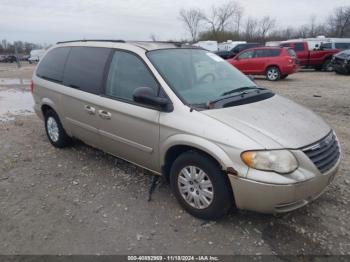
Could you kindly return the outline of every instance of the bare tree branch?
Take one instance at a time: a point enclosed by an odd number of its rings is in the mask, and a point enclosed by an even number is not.
[[[268,16],[264,16],[258,23],[259,24],[259,28],[258,32],[259,36],[262,40],[265,40],[266,37],[271,30],[274,29],[274,28],[276,24],[276,20]]]
[[[200,27],[200,23],[204,20],[204,16],[201,10],[197,9],[192,9],[188,10],[182,9],[180,11],[180,20],[185,24],[186,28],[190,34],[193,42],[195,42],[197,39]]]
[[[231,24],[235,23],[237,28],[237,23],[239,28],[240,24],[242,18],[243,10],[242,6],[239,3],[232,1],[226,3],[221,6],[213,6],[210,15],[206,16],[205,15],[205,19],[213,33],[219,32],[223,32],[228,29]]]

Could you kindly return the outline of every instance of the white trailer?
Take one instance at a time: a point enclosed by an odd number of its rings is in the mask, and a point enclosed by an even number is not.
[[[216,41],[200,41],[194,44],[193,45],[193,46],[197,46],[212,52],[217,52],[218,50],[218,42]]]

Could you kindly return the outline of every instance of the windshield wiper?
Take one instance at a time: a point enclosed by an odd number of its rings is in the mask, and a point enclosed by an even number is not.
[[[239,92],[242,92],[248,90],[265,90],[264,88],[253,86],[249,86],[251,87],[243,87],[236,89],[234,89],[223,93],[219,96],[221,97],[231,94]]]
[[[254,90],[256,91],[256,95],[260,95],[260,94],[268,92],[268,93],[272,92],[267,89],[258,87],[244,87],[236,89],[224,93],[218,98],[214,100],[208,101],[207,106],[209,109],[214,108],[214,105],[218,102],[224,100],[233,98],[238,97],[245,98],[245,95],[253,93],[254,92],[247,92],[247,90]],[[234,95],[228,96],[229,94],[236,94]],[[239,93],[237,94],[234,93]]]

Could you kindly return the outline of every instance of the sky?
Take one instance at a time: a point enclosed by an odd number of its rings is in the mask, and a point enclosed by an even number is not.
[[[183,8],[188,9],[196,6],[209,13],[212,6],[227,2],[227,0],[124,0],[0,0],[0,39],[6,39],[10,41],[18,40],[50,44],[60,41],[76,39],[113,39],[136,40],[150,40],[151,33],[159,40],[176,40],[190,38],[179,18],[179,10]],[[244,17],[250,17],[258,18],[268,15],[276,18],[279,26],[298,26],[309,22],[312,15],[316,16],[317,21],[323,21],[335,7],[349,5],[349,0],[264,0],[237,0],[244,9]]]

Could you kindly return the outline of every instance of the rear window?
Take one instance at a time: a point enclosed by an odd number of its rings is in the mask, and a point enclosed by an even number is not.
[[[279,46],[283,47],[288,47],[292,46],[288,43],[284,43]]]
[[[57,48],[53,49],[47,53],[40,63],[36,72],[37,76],[51,81],[58,82],[62,82],[63,80],[63,74],[64,68],[70,49],[69,47],[64,47],[60,48]]]
[[[295,43],[295,49],[294,47],[295,51],[304,51],[305,49],[304,43]]]
[[[326,49],[332,49],[332,43],[322,43],[321,48]]]
[[[105,68],[111,49],[106,48],[86,47],[72,47],[65,69],[64,74],[64,84],[73,88],[75,88],[91,93],[98,94],[102,94],[104,73]]]

